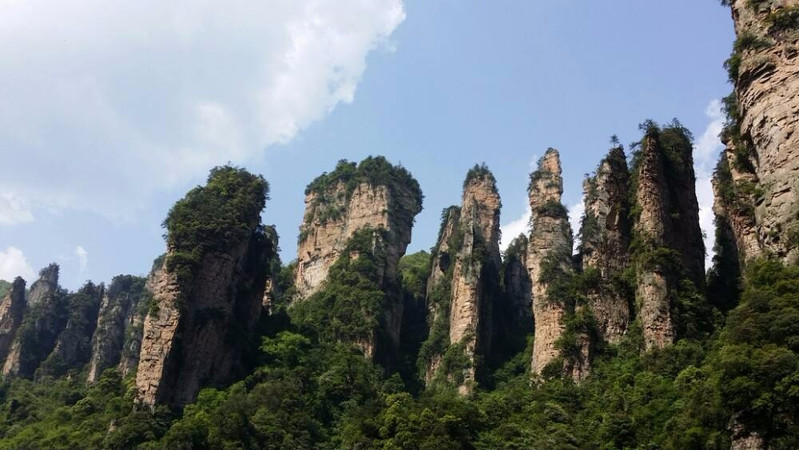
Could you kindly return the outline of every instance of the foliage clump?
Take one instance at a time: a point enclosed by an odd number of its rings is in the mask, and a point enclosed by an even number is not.
[[[189,285],[206,254],[213,252],[224,252],[247,241],[255,234],[263,235],[263,228],[259,225],[261,212],[268,198],[269,186],[267,182],[262,176],[252,174],[243,169],[230,166],[220,166],[211,170],[205,186],[198,186],[190,191],[172,207],[163,223],[163,227],[168,231],[165,236],[169,251],[166,261],[166,267],[169,272],[176,274],[179,284],[185,287]]]
[[[321,174],[306,187],[305,195],[313,195],[313,209],[311,214],[307,214],[300,232],[299,243],[307,237],[310,221],[314,220],[322,224],[340,219],[343,215],[354,191],[361,183],[373,186],[386,186],[390,196],[389,212],[394,215],[395,220],[411,225],[415,216],[421,209],[423,195],[418,183],[407,169],[399,165],[393,165],[383,156],[370,156],[358,163],[340,160],[333,172]],[[404,200],[399,197],[410,197]]]

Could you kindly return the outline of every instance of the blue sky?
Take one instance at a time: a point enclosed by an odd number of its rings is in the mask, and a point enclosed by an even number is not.
[[[230,161],[264,175],[271,184],[271,198],[263,215],[264,223],[277,224],[284,262],[294,258],[306,184],[341,159],[358,160],[377,153],[405,166],[418,178],[425,195],[424,210],[417,219],[409,252],[433,246],[441,208],[459,202],[462,179],[470,166],[485,161],[495,174],[503,203],[502,218],[504,236],[516,235],[525,228],[527,177],[532,163],[549,147],[559,148],[564,162],[565,203],[578,217],[583,175],[593,171],[616,133],[624,144],[640,138],[637,125],[648,117],[664,123],[677,116],[694,134],[703,226],[712,234],[708,177],[720,146],[716,137],[722,123],[717,101],[731,91],[722,66],[734,38],[729,11],[713,0],[515,1],[398,0],[275,0],[268,2],[233,1],[222,11],[212,1],[138,2],[134,5],[95,0],[0,2],[0,157],[0,279],[20,274],[28,278],[52,260],[62,265],[62,284],[73,290],[86,280],[107,281],[118,273],[144,274],[164,248],[162,221],[172,203],[205,178],[210,167]]]

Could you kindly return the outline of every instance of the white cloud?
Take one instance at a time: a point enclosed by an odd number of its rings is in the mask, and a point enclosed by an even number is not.
[[[19,196],[13,191],[7,192],[0,192],[0,226],[7,226],[31,222],[34,218],[27,201]]]
[[[572,230],[574,234],[574,243],[573,252],[576,252],[579,245],[580,244],[578,236],[580,228],[581,221],[585,211],[584,197],[582,197],[580,201],[569,208],[569,221],[571,225]]]
[[[35,272],[25,257],[22,251],[16,247],[8,246],[5,251],[0,251],[0,279],[8,281],[12,281],[15,277],[20,276],[30,283],[34,281],[36,277]]]
[[[88,252],[81,246],[77,246],[74,252],[77,258],[79,265],[79,272],[82,274],[86,272],[88,268]]]
[[[405,18],[402,0],[278,0],[266,2],[232,0],[223,6],[209,0],[114,2],[102,0],[74,0],[58,2],[31,0],[0,2],[0,98],[0,147],[4,161],[0,168],[0,192],[15,192],[15,199],[24,199],[29,208],[9,209],[10,200],[0,198],[0,223],[10,220],[7,210],[19,211],[13,221],[32,220],[30,208],[74,208],[100,212],[112,217],[132,217],[160,191],[205,174],[210,166],[227,162],[242,163],[261,157],[264,147],[289,141],[310,124],[323,118],[339,104],[352,102],[370,51],[390,47],[389,37]]]
[[[710,267],[712,260],[715,241],[714,214],[712,210],[714,199],[711,182],[716,161],[723,146],[718,136],[721,132],[724,125],[724,116],[720,100],[714,99],[709,104],[705,112],[709,122],[704,132],[696,142],[694,156],[694,166],[697,178],[696,185],[697,197],[700,209],[700,226],[705,236],[704,240],[707,253],[706,260],[706,269]]]
[[[519,218],[511,222],[501,226],[501,233],[500,250],[505,251],[510,244],[512,240],[522,234],[528,235],[530,231],[529,224],[531,217],[531,209],[528,205],[523,215]]]

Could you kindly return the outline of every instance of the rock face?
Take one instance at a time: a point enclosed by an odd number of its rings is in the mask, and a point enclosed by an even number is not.
[[[517,329],[525,330],[532,327],[533,322],[532,309],[532,285],[527,263],[528,253],[528,238],[522,233],[512,241],[505,252],[503,264],[503,277],[504,281],[506,305],[503,307],[507,309],[504,329],[512,330]]]
[[[90,358],[92,337],[96,327],[99,308],[105,289],[103,285],[95,285],[91,282],[87,282],[78,292],[67,296],[66,307],[68,312],[66,324],[63,331],[59,335],[53,350],[39,368],[40,375],[47,375],[57,377],[64,375],[68,370],[81,368]]]
[[[646,348],[661,348],[673,342],[675,337],[671,298],[672,292],[677,289],[682,273],[676,273],[664,259],[676,259],[678,264],[684,268],[685,275],[700,289],[704,286],[704,248],[698,216],[698,204],[695,191],[695,175],[693,171],[692,146],[686,132],[681,127],[672,127],[661,130],[650,126],[642,143],[637,176],[636,207],[638,212],[635,228],[640,244],[637,266],[637,296],[640,307],[639,312]],[[664,150],[662,142],[669,142],[669,152]]]
[[[733,149],[727,147],[716,168],[712,182],[714,194],[714,212],[717,218],[722,218],[729,223],[730,230],[733,235],[741,262],[745,262],[763,255],[763,246],[758,234],[754,211],[755,200],[750,193],[746,192],[748,187],[756,186],[757,180],[754,174],[743,169]]]
[[[582,223],[580,252],[582,259],[583,271],[597,270],[600,280],[596,287],[587,293],[589,306],[595,316],[599,336],[614,344],[626,333],[630,319],[630,306],[626,297],[615,288],[611,278],[619,275],[630,263],[629,249],[631,233],[629,198],[629,190],[630,178],[625,155],[621,146],[611,150],[609,154],[600,164],[594,176],[587,179],[584,185],[585,213]]]
[[[145,319],[139,362],[136,376],[137,402],[146,405],[162,404],[183,405],[192,402],[202,386],[226,383],[243,370],[241,357],[247,343],[246,337],[259,319],[269,259],[275,252],[260,223],[260,213],[264,206],[268,186],[262,178],[232,167],[213,169],[206,186],[196,188],[173,207],[166,221],[168,232],[166,257],[161,268],[153,276],[153,304]]]
[[[139,347],[135,342],[140,342],[142,329],[141,323],[147,310],[140,307],[149,295],[144,289],[145,279],[138,277],[121,275],[114,278],[103,296],[96,324],[96,329],[91,344],[92,348],[87,383],[95,383],[105,369],[119,366],[122,359],[123,350],[130,346],[135,346],[135,364],[131,361],[126,362],[123,372],[128,373],[137,364]]]
[[[434,257],[433,270],[429,283],[429,292],[442,283],[448,283],[449,297],[440,302],[429,302],[433,321],[445,319],[448,308],[448,335],[445,340],[446,348],[442,354],[433,355],[428,368],[427,379],[431,380],[438,376],[435,371],[443,371],[439,377],[458,385],[458,390],[463,394],[470,392],[476,384],[479,367],[477,356],[486,354],[490,349],[493,335],[492,316],[493,305],[499,291],[499,272],[501,265],[499,246],[499,221],[501,204],[494,177],[484,165],[470,169],[465,180],[461,207],[448,209]]]
[[[554,298],[549,291],[550,284],[560,278],[567,277],[573,272],[571,255],[572,251],[573,239],[566,210],[561,203],[563,190],[562,173],[558,151],[550,148],[539,162],[537,170],[531,174],[529,189],[529,198],[532,214],[532,229],[528,244],[527,264],[532,284],[533,314],[535,322],[535,336],[532,360],[532,372],[539,375],[549,364],[558,360],[561,355],[556,343],[565,330],[564,319],[567,313],[567,299]]]
[[[449,344],[449,318],[451,306],[452,278],[455,255],[459,252],[463,237],[459,225],[461,213],[460,207],[452,206],[442,211],[442,221],[436,245],[431,252],[431,271],[427,284],[426,294],[427,320],[429,329],[427,341],[423,344],[418,364],[423,367],[425,384],[431,385],[441,365],[443,354]]]
[[[384,280],[396,280],[399,260],[410,242],[413,219],[421,210],[421,193],[416,182],[406,183],[401,178],[412,179],[402,167],[393,167],[382,157],[370,157],[358,164],[341,161],[335,171],[318,177],[306,189],[305,210],[298,247],[298,259],[295,283],[299,299],[305,298],[319,290],[331,267],[356,231],[368,225],[375,229],[382,228],[388,232],[385,263],[381,274]],[[388,173],[384,178],[379,177],[380,172]]]
[[[250,272],[246,263],[248,258],[259,258],[249,253],[250,243],[246,241],[227,253],[211,253],[204,257],[192,286],[181,287],[176,276],[164,267],[156,274],[153,289],[155,305],[145,319],[136,382],[139,402],[149,405],[160,403],[183,405],[191,402],[203,384],[215,384],[228,382],[238,366],[242,348],[236,333],[249,331],[258,319],[265,280],[262,274]],[[256,247],[255,252],[265,252]]]
[[[786,0],[770,2],[754,2],[746,0],[735,0],[731,5],[738,45],[734,59],[738,68],[730,73],[735,85],[738,110],[735,136],[740,155],[747,159],[757,180],[758,196],[754,211],[757,235],[765,250],[788,262],[799,262],[799,136],[794,132],[799,126],[799,68],[799,35],[790,17],[796,14],[799,4],[798,0]]]
[[[387,367],[391,367],[400,345],[403,311],[403,300],[398,283],[398,265],[410,241],[414,218],[422,209],[422,194],[417,182],[402,166],[394,166],[382,157],[369,157],[357,164],[341,160],[333,172],[324,174],[310,183],[306,190],[305,212],[299,238],[294,303],[303,301],[321,289],[334,263],[342,257],[347,246],[360,230],[368,228],[374,229],[372,251],[378,265],[376,280],[386,295],[374,337],[358,344],[368,356]]]
[[[22,278],[16,277],[10,289],[0,302],[0,361],[4,361],[8,355],[17,332],[27,308],[25,293],[26,282]]]
[[[39,366],[53,350],[60,335],[67,323],[67,315],[65,294],[58,287],[59,265],[52,264],[40,272],[40,278],[32,285],[29,297],[29,310],[23,319],[11,348],[3,366],[3,375],[31,378]]]
[[[477,354],[484,354],[491,348],[492,328],[492,304],[498,291],[499,273],[501,262],[499,249],[500,225],[499,221],[501,204],[494,176],[483,166],[472,169],[466,179],[462,200],[460,226],[463,236],[463,244],[454,261],[450,318],[450,345],[461,346],[470,365],[464,373],[464,381],[458,389],[463,393],[470,392],[474,385],[477,366],[475,358]]]

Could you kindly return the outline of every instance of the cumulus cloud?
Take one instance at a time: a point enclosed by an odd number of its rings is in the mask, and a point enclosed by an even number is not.
[[[12,281],[15,277],[20,276],[30,283],[36,278],[35,272],[29,263],[21,250],[12,246],[8,246],[5,251],[0,251],[0,279],[8,281]]]
[[[510,244],[512,240],[519,236],[521,234],[529,235],[529,224],[531,217],[531,211],[529,205],[528,205],[523,215],[517,219],[512,221],[511,222],[501,226],[501,233],[500,250],[505,251]]]
[[[82,274],[86,272],[88,268],[88,252],[81,246],[77,246],[74,252],[78,262],[79,266],[79,272]]]
[[[714,200],[711,181],[714,167],[719,154],[723,147],[718,136],[721,132],[724,125],[724,116],[720,99],[714,99],[708,105],[705,112],[709,122],[705,130],[695,144],[694,159],[694,167],[697,179],[696,184],[697,197],[700,209],[700,225],[705,237],[704,241],[707,252],[706,261],[706,268],[710,267],[713,254],[713,247],[715,243],[714,216],[712,209]]]
[[[210,166],[226,162],[243,163],[261,157],[264,147],[288,142],[310,124],[325,117],[339,104],[352,102],[369,53],[378,48],[390,48],[390,36],[405,18],[402,0],[280,0],[265,2],[234,0],[222,6],[209,0],[114,2],[99,0],[74,0],[59,2],[31,0],[0,2],[0,97],[0,146],[6,154],[0,170],[0,223],[32,220],[31,208],[92,210],[111,216],[131,217],[159,191],[204,174]]]

